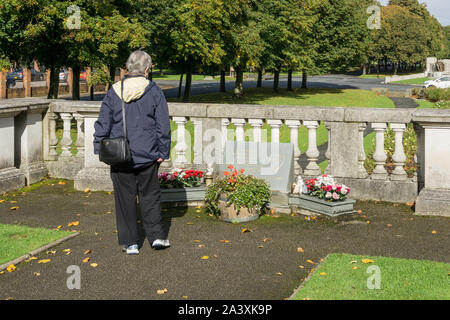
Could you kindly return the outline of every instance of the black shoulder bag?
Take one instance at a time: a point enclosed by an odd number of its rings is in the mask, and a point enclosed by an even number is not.
[[[124,136],[116,138],[106,138],[102,139],[100,143],[99,154],[99,160],[109,165],[123,165],[130,164],[132,161],[131,151],[127,137],[126,116],[125,107],[125,103],[123,99],[124,79],[122,79],[121,95],[122,103],[122,111],[124,132]]]

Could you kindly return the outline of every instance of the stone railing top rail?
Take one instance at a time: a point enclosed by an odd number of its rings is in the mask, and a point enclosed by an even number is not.
[[[229,104],[189,103],[169,103],[169,112],[171,116],[209,118],[234,118],[257,119],[296,120],[321,120],[333,122],[384,122],[395,123],[426,122],[450,123],[450,109],[404,109],[370,108],[327,107],[305,106],[281,106],[259,105]],[[52,112],[77,112],[94,115],[99,112],[101,101],[84,101],[52,100],[36,98],[16,99],[0,101],[0,113],[15,112],[49,107]]]

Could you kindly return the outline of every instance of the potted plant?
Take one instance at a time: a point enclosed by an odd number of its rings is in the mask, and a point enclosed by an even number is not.
[[[350,188],[342,184],[337,184],[333,177],[332,177],[325,174],[309,180],[305,181],[306,189],[306,194],[300,193],[298,197],[291,200],[291,204],[296,205],[305,210],[330,216],[335,216],[347,213],[354,213],[353,206],[355,202],[354,200],[346,199],[350,191]]]
[[[161,189],[161,202],[174,202],[201,201],[204,199],[205,193],[203,171],[197,170],[185,170],[180,168],[176,168],[168,172],[163,172],[158,174],[159,181]]]
[[[268,184],[263,180],[250,175],[244,174],[244,169],[238,170],[229,164],[228,169],[221,178],[216,179],[212,184],[207,187],[206,191],[205,200],[206,208],[211,212],[217,216],[223,221],[230,222],[245,222],[257,219],[269,202],[271,197],[271,192]]]

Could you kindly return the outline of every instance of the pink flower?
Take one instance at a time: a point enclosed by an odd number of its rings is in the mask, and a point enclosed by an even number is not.
[[[333,192],[332,196],[334,200],[338,200],[340,198],[338,194],[335,192]]]
[[[327,192],[325,196],[327,199],[330,199],[332,196],[331,192]]]

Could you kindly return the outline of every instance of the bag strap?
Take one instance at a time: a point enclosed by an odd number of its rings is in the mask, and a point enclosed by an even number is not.
[[[123,124],[124,132],[124,136],[126,140],[127,138],[127,133],[126,116],[125,107],[125,103],[123,98],[124,84],[125,77],[123,77],[121,81],[121,90],[122,108]]]

